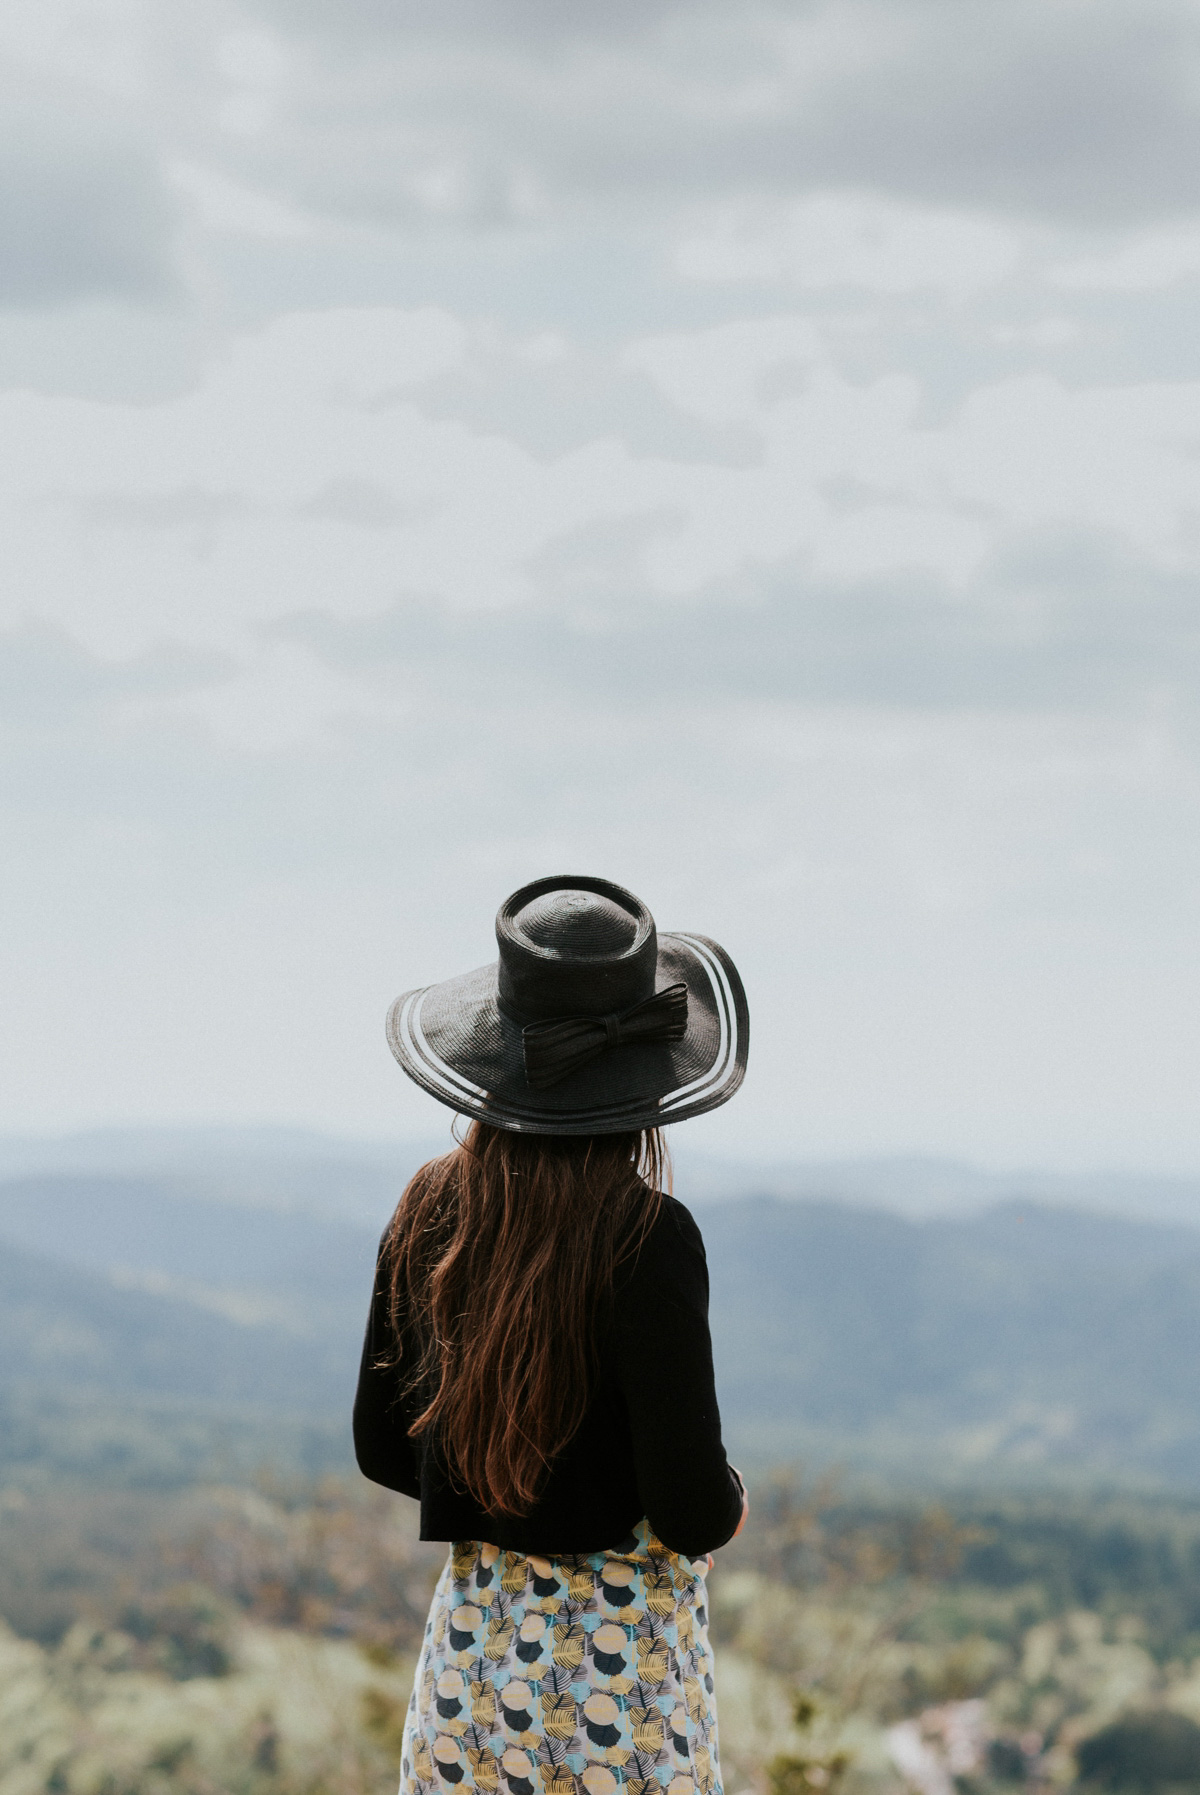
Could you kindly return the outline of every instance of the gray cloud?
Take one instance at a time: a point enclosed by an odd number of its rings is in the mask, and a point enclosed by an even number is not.
[[[147,298],[172,290],[180,205],[161,172],[172,157],[201,161],[258,191],[288,197],[335,220],[370,221],[404,233],[420,225],[474,229],[584,222],[606,207],[627,230],[639,218],[692,202],[860,184],[906,196],[1098,223],[1174,214],[1200,206],[1200,160],[1194,153],[1199,117],[1200,16],[1188,0],[1008,0],[815,0],[806,5],[681,4],[679,0],[562,7],[531,0],[500,9],[477,0],[395,7],[382,0],[252,0],[240,16],[276,33],[285,51],[274,76],[215,72],[233,20],[219,2],[141,48],[153,85],[125,102],[71,81],[11,71],[0,86],[0,304],[26,308],[100,295]],[[261,126],[224,130],[221,107],[230,94],[265,95]]]
[[[113,667],[46,635],[14,641],[10,688],[28,700],[24,717],[0,702],[7,1014],[5,1092],[12,1118],[275,1113],[396,1127],[401,1085],[381,1043],[381,1007],[399,988],[491,958],[495,903],[525,879],[564,864],[603,870],[645,894],[666,926],[701,926],[726,943],[745,975],[755,1013],[756,1069],[734,1122],[754,1143],[944,1144],[1009,1159],[1039,1154],[1194,1160],[1196,785],[1185,733],[1061,712],[1064,686],[1095,699],[1129,649],[1159,679],[1173,654],[1180,684],[1196,667],[1181,587],[1125,590],[1127,569],[1084,565],[1079,545],[1027,547],[1025,629],[936,591],[815,591],[796,568],[766,592],[714,594],[703,607],[651,605],[632,586],[604,611],[596,588],[631,558],[618,533],[568,541],[543,575],[563,601],[484,618],[411,603],[370,624],[294,619],[290,627],[383,700],[282,752],[234,753],[193,717],[129,701],[161,675],[144,663]],[[999,705],[1023,659],[1060,715],[968,716],[965,696]],[[1089,675],[1070,594],[1095,582],[1108,643]],[[874,689],[910,706],[903,716],[853,702]],[[804,709],[805,692],[850,700],[834,714]]]
[[[1194,154],[1198,116],[1196,87],[1190,73],[1200,52],[1200,19],[1190,5],[1109,0],[1100,6],[949,4],[936,0],[911,9],[912,30],[890,58],[879,60],[864,82],[845,77],[832,83],[794,135],[781,128],[775,139],[779,173],[869,181],[935,197],[1097,217],[1190,207],[1200,198],[1200,174]]]
[[[28,744],[35,735],[54,740],[63,726],[83,717],[94,717],[113,704],[132,699],[161,699],[192,691],[229,676],[234,664],[225,656],[163,644],[150,653],[124,660],[106,662],[88,651],[66,633],[49,625],[31,622],[0,634],[0,707],[8,730]]]
[[[194,487],[146,494],[113,491],[71,501],[82,521],[103,527],[170,531],[185,528],[209,531],[227,520],[252,512],[254,508],[246,498],[236,492],[223,492]]]
[[[385,529],[429,515],[429,505],[403,503],[380,483],[356,479],[333,480],[309,500],[296,508],[296,514],[301,517],[336,520],[371,529]]]
[[[0,306],[31,307],[101,296],[142,299],[163,297],[173,286],[173,235],[177,213],[160,176],[155,149],[134,126],[88,96],[24,83],[11,71],[0,87]]]
[[[804,254],[809,207],[707,211],[710,200],[859,183],[906,195],[1084,219],[1141,219],[1200,199],[1190,72],[1200,58],[1200,14],[1180,0],[815,0],[787,5],[451,0],[202,0],[121,43],[127,97],[25,83],[0,126],[0,301],[29,308],[170,290],[176,224],[159,163],[188,197],[180,266],[194,277],[193,335],[154,350],[167,310],[97,305],[7,321],[12,384],[28,387],[20,343],[35,340],[55,394],[98,394],[101,406],[12,404],[13,612],[65,618],[96,649],[177,634],[230,649],[105,658],[47,626],[0,636],[6,1094],[10,1117],[300,1113],[389,1127],[399,1084],[380,1040],[379,1005],[406,980],[486,958],[497,897],[553,865],[598,866],[730,944],[755,989],[758,1069],[738,1126],[802,1138],[992,1151],[1197,1157],[1194,1099],[1200,644],[1195,581],[1161,571],[1170,555],[1192,555],[1185,448],[1192,393],[1106,394],[1113,381],[1191,380],[1194,297],[1098,299],[1039,286],[1040,248],[997,288],[805,293],[797,312],[819,311],[828,405],[772,407],[795,375],[755,347],[780,297],[669,276],[673,245],[795,216]],[[444,295],[462,324],[463,359],[404,396],[348,404],[388,328],[311,320],[253,337],[272,312],[355,304],[418,305]],[[786,551],[814,482],[837,527],[809,535],[821,564],[894,570],[841,585]],[[956,588],[911,569],[974,517]],[[1026,516],[1111,519],[1114,535],[1020,534]],[[1030,455],[1079,470],[1045,505],[1022,478]],[[424,530],[405,486],[426,456],[443,512]],[[397,591],[420,582],[498,607],[468,612]],[[1043,411],[1003,378],[1052,365]],[[980,458],[960,503],[944,450]],[[847,227],[865,237],[893,208],[865,203]],[[925,486],[905,474],[908,453],[933,457]],[[564,516],[592,520],[531,553]],[[648,583],[647,564],[682,587],[670,600]],[[976,222],[947,225],[951,262]],[[325,222],[263,203],[299,197]],[[740,513],[709,532],[704,505]],[[981,540],[1004,549],[969,573]],[[694,590],[707,567],[740,572]],[[1069,231],[1047,253],[1081,253]]]
[[[387,0],[349,0],[336,8],[327,0],[267,0],[262,9],[287,27],[324,35],[332,29],[339,34],[364,36],[379,41],[419,33],[469,36],[473,40],[524,44],[535,50],[576,42],[620,41],[640,37],[679,13],[679,0],[610,0],[609,4],[562,5],[553,0],[513,0],[501,10],[486,0],[415,0],[400,10]],[[702,16],[704,6],[694,9]]]
[[[635,456],[748,467],[762,459],[761,433],[745,425],[711,423],[670,404],[643,370],[614,366],[612,355],[572,343],[570,352],[541,361],[515,357],[506,343],[489,359],[477,350],[468,365],[437,376],[422,387],[421,412],[428,419],[456,420],[476,430],[508,436],[538,456],[549,460],[598,439],[617,434]]]
[[[799,562],[745,577],[684,606],[648,595],[633,569],[644,535],[662,520],[594,524],[557,542],[534,566],[545,599],[503,612],[468,613],[411,598],[380,617],[342,623],[326,617],[292,618],[276,626],[277,633],[308,641],[332,666],[359,672],[404,667],[431,702],[487,704],[488,689],[531,707],[565,700],[624,715],[663,702],[696,710],[748,701],[806,708],[825,705],[1025,714],[1138,711],[1154,705],[1191,717],[1200,687],[1200,619],[1195,579],[1163,576],[1131,562],[1121,549],[1096,538],[1046,534],[1017,539],[985,569],[966,595],[917,576],[892,576],[847,587],[816,582]]]
[[[1187,0],[1016,0],[1000,8],[987,0],[829,0],[824,4],[553,8],[538,2],[501,10],[474,3],[394,9],[369,0],[344,8],[311,0],[260,0],[259,13],[286,34],[319,38],[334,57],[334,74],[296,102],[289,155],[293,177],[323,204],[365,207],[383,216],[422,209],[412,184],[434,163],[451,170],[430,206],[440,215],[484,218],[519,217],[529,181],[553,200],[792,191],[823,184],[864,183],[913,196],[1102,220],[1178,211],[1200,204],[1200,164],[1195,155],[1200,17]]]

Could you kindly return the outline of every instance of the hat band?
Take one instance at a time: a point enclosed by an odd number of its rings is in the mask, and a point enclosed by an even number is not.
[[[518,1055],[508,1090],[493,1090],[486,1065],[464,1054],[464,1065],[451,1065],[436,1045],[442,1029],[427,1028],[424,1011],[438,987],[417,988],[399,996],[388,1013],[387,1030],[391,1050],[409,1076],[433,1097],[459,1113],[502,1129],[533,1134],[564,1135],[600,1134],[672,1124],[713,1109],[728,1100],[743,1082],[748,1032],[744,995],[735,971],[718,945],[702,936],[675,931],[664,938],[669,952],[687,956],[692,1034],[697,1010],[702,1013],[703,1066],[690,1079],[659,1094],[632,1090],[608,1102],[590,1091],[564,1110],[557,1091],[529,1092],[524,1101],[515,1091],[515,1081],[524,1086],[523,1065]],[[490,1006],[485,998],[483,1012],[486,1019]]]
[[[621,1012],[603,1016],[556,1019],[528,1024],[521,1030],[527,1083],[536,1091],[551,1087],[610,1049],[623,1045],[681,1040],[687,1032],[688,988],[682,981],[664,989]]]

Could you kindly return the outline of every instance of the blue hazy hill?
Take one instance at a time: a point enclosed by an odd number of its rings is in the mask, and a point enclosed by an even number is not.
[[[709,1249],[714,1340],[726,1428],[735,1451],[757,1462],[802,1456],[912,1480],[1063,1476],[1200,1488],[1200,1230],[1022,1200],[922,1219],[845,1202],[745,1196],[696,1207]],[[312,1168],[292,1186],[278,1165],[237,1179],[225,1172],[30,1170],[0,1185],[0,1457],[6,1462],[119,1462],[133,1476],[147,1427],[161,1475],[177,1436],[192,1467],[214,1437],[266,1458],[304,1450],[337,1459],[348,1451],[347,1415],[380,1221],[399,1188],[393,1167],[377,1164],[321,1211],[319,1174]]]

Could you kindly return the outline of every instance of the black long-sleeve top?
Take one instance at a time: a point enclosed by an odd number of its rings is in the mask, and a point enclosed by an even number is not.
[[[407,1429],[416,1412],[396,1365],[387,1276],[381,1259],[367,1327],[354,1414],[354,1438],[358,1465],[367,1478],[420,1501],[422,1540],[483,1540],[507,1550],[558,1556],[616,1548],[644,1516],[665,1546],[692,1558],[716,1549],[732,1537],[742,1514],[742,1485],[724,1456],[715,1391],[708,1321],[708,1274],[701,1234],[686,1207],[667,1195],[637,1257],[621,1266],[599,1343],[598,1366],[583,1424],[550,1468],[536,1505],[520,1519],[493,1514],[453,1487],[427,1433],[410,1439]]]

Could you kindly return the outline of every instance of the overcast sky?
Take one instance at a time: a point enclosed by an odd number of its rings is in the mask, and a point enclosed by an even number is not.
[[[381,1021],[393,994],[493,958],[495,908],[515,886],[550,871],[598,872],[632,886],[661,923],[716,935],[744,970],[755,1027],[748,1082],[733,1106],[688,1130],[696,1146],[797,1157],[927,1150],[1001,1164],[1200,1170],[1200,12],[1192,0],[822,0],[807,4],[401,0],[11,0],[0,15],[0,753],[2,757],[0,1132],[154,1121],[286,1121],[369,1134],[427,1133],[439,1115],[390,1062]]]

